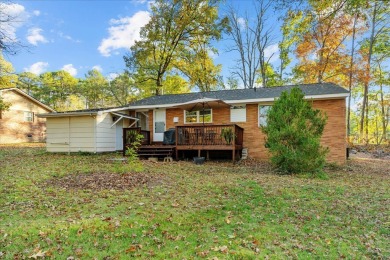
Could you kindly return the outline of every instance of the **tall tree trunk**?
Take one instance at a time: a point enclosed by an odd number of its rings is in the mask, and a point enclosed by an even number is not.
[[[162,74],[159,73],[157,78],[156,83],[155,95],[157,96],[163,94],[161,93],[162,91],[162,85],[163,87],[162,80]]]
[[[377,10],[377,3],[375,0],[373,14],[372,13],[373,18],[372,27],[370,38],[369,46],[369,50],[367,63],[366,74],[367,79],[364,82],[364,89],[363,100],[361,116],[360,121],[360,138],[364,137],[363,136],[364,130],[364,126],[365,118],[368,119],[368,90],[370,81],[371,67],[370,68],[371,62],[371,58],[373,49],[373,45],[375,40],[375,33]],[[367,140],[368,136],[368,129],[366,129],[366,135],[365,137]]]
[[[381,112],[382,130],[382,136],[380,142],[380,143],[384,140],[382,139],[386,139],[387,127],[387,122],[385,114],[385,106],[384,101],[383,88],[381,83],[380,86],[380,96]]]
[[[354,55],[355,49],[355,38],[356,28],[356,24],[358,17],[358,16],[356,13],[354,17],[353,28],[352,42],[351,57],[350,63],[349,78],[349,93],[348,102],[347,121],[347,133],[348,141],[351,133],[350,124],[351,104],[351,95],[352,87],[353,83],[352,83]]]
[[[367,145],[369,142],[369,138],[368,123],[369,119],[368,121],[369,117],[368,119],[369,108],[368,97],[367,95],[366,103],[367,101],[366,108],[365,124],[365,141]]]

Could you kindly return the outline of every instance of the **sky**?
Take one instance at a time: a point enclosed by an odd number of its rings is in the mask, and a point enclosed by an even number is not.
[[[40,74],[49,71],[66,70],[74,77],[83,78],[89,69],[98,69],[105,77],[112,77],[124,71],[126,65],[122,56],[128,53],[129,49],[139,37],[140,28],[150,20],[150,2],[146,0],[110,1],[101,0],[97,1],[78,1],[74,0],[62,1],[37,0],[27,1],[15,1],[8,5],[6,12],[18,17],[17,21],[7,28],[9,34],[29,47],[23,49],[15,55],[9,55],[5,58],[12,63],[17,73],[28,71],[36,74]],[[229,76],[230,70],[234,65],[234,53],[226,51],[230,42],[226,38],[215,45],[218,50],[218,55],[214,55],[215,64],[222,64],[224,77]],[[252,1],[238,0],[227,0],[221,11],[229,4],[238,6],[241,12],[250,11],[252,7]],[[274,53],[271,62],[277,62],[278,56],[277,42],[266,50],[267,55]]]

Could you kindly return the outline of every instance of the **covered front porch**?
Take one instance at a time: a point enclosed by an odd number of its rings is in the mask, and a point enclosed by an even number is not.
[[[148,150],[148,152],[139,153],[142,157],[163,156],[167,156],[170,154],[177,159],[181,158],[185,158],[187,151],[195,151],[199,158],[202,153],[206,153],[206,159],[210,159],[210,150],[214,153],[226,153],[226,151],[231,152],[231,158],[235,162],[243,148],[243,133],[244,129],[235,124],[222,124],[218,125],[211,124],[201,125],[185,125],[177,126],[165,132],[163,142],[152,142],[150,131],[141,130],[140,128],[124,128],[123,138],[124,146],[124,155],[126,149],[134,140],[134,131],[144,136],[141,143],[140,151]]]

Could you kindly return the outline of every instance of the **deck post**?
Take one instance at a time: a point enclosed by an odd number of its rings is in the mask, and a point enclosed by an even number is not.
[[[175,159],[178,161],[179,159],[178,154],[179,156],[178,148],[177,150],[178,142],[178,138],[179,140],[178,135],[178,128],[179,127],[175,126],[175,151],[176,155]]]
[[[235,156],[236,140],[236,129],[235,125],[231,126],[233,127],[233,141],[232,146],[233,144],[232,154],[232,158],[234,164],[235,162]]]
[[[126,151],[126,130],[124,127],[122,130],[122,143],[123,141],[122,147],[123,145],[122,150],[122,154],[124,158]]]

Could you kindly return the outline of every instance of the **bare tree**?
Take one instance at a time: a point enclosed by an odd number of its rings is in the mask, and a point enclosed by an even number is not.
[[[273,38],[271,34],[271,30],[267,23],[267,13],[271,8],[271,1],[265,0],[258,0],[254,2],[257,15],[253,21],[250,20],[247,14],[243,17],[239,17],[232,6],[229,7],[228,14],[230,29],[229,33],[235,45],[227,51],[235,51],[239,53],[239,58],[236,67],[233,68],[233,75],[237,76],[243,83],[245,88],[254,88],[260,72],[263,87],[267,87],[267,75],[266,70],[270,57],[266,58],[265,51],[272,43]]]
[[[362,109],[360,121],[360,138],[362,138],[365,131],[365,140],[368,144],[368,97],[370,81],[371,71],[371,64],[373,55],[373,51],[374,47],[377,42],[378,38],[382,36],[383,34],[387,34],[389,29],[389,15],[388,11],[389,7],[385,2],[379,1],[374,1],[373,6],[369,11],[367,15],[370,21],[371,30],[369,39],[368,40],[369,45],[367,57],[366,74],[366,80],[364,80],[364,91],[363,96]]]
[[[13,37],[12,36],[9,31],[16,24],[20,22],[19,20],[20,18],[11,14],[7,11],[12,3],[7,1],[1,1],[0,4],[0,51],[5,54],[12,55],[16,54],[19,49],[24,46],[18,40]]]
[[[256,39],[256,43],[259,54],[260,62],[260,73],[262,81],[262,86],[267,88],[267,84],[268,78],[266,72],[269,61],[272,57],[273,53],[266,59],[265,52],[266,48],[273,44],[273,38],[271,28],[267,26],[267,22],[268,18],[267,15],[267,11],[270,10],[271,5],[271,1],[258,0],[258,6],[256,6],[256,14],[257,12],[256,21],[255,31]]]

